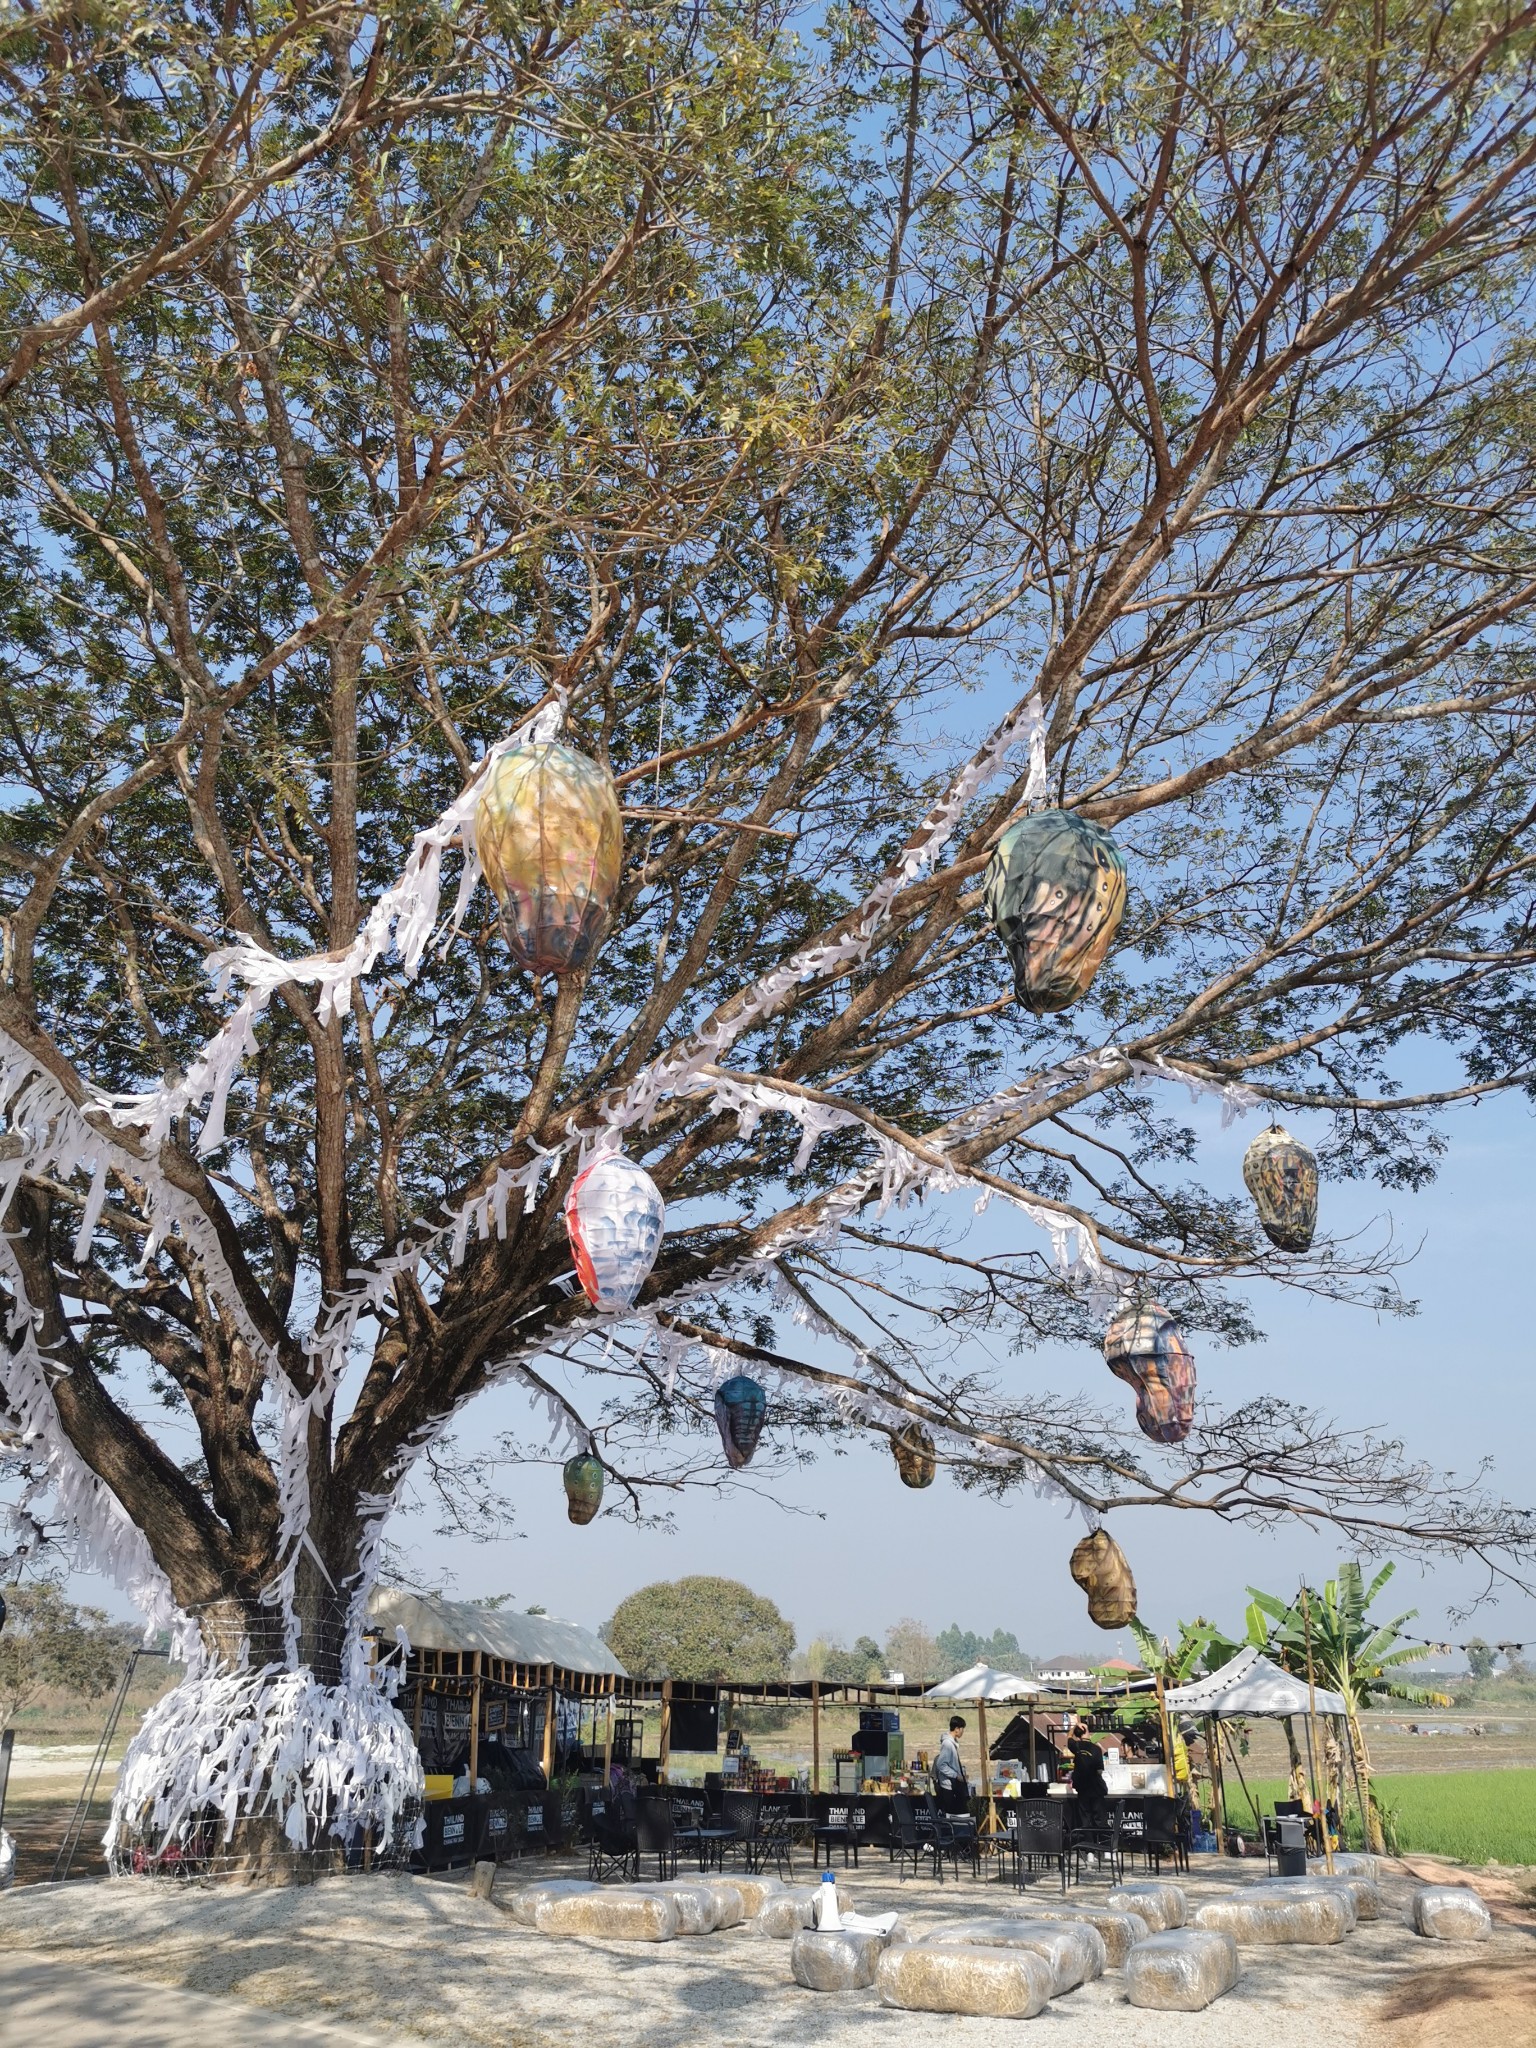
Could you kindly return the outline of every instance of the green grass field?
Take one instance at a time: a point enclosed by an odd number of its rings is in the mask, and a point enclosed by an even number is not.
[[[1451,1857],[1475,1865],[1493,1862],[1536,1866],[1536,1768],[1380,1776],[1376,1781],[1378,1798],[1393,1823],[1398,1849]],[[1250,1790],[1264,1810],[1286,1795],[1282,1779],[1249,1779]],[[1229,1765],[1226,1776],[1229,1816],[1246,1820],[1244,1796]],[[1346,1832],[1352,1838],[1359,1826],[1352,1791],[1346,1799]]]

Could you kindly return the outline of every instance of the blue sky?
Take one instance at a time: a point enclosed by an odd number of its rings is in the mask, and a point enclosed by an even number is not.
[[[1131,1647],[1092,1629],[1066,1563],[1082,1521],[1026,1495],[999,1504],[961,1493],[943,1478],[921,1495],[900,1487],[883,1441],[853,1438],[845,1452],[775,1482],[779,1503],[746,1494],[685,1496],[675,1508],[676,1533],[638,1531],[605,1517],[583,1530],[567,1524],[557,1473],[546,1467],[507,1474],[520,1535],[485,1545],[435,1536],[431,1510],[398,1517],[393,1531],[423,1579],[467,1599],[500,1592],[596,1626],[625,1594],[649,1580],[703,1571],[739,1577],[780,1604],[804,1643],[819,1633],[878,1634],[909,1614],[935,1627],[1008,1628],[1035,1654]],[[1421,1307],[1415,1318],[1384,1318],[1268,1285],[1252,1296],[1269,1341],[1232,1351],[1204,1343],[1197,1354],[1202,1387],[1230,1403],[1269,1389],[1326,1409],[1345,1424],[1400,1434],[1408,1451],[1464,1473],[1493,1456],[1490,1484],[1517,1501],[1531,1498],[1536,1432],[1531,1403],[1526,1189],[1536,1128],[1524,1097],[1509,1095],[1446,1115],[1450,1147],[1436,1182],[1415,1196],[1357,1184],[1324,1184],[1323,1225],[1336,1233],[1387,1228],[1413,1257],[1400,1282]],[[1198,1613],[1237,1630],[1250,1582],[1280,1593],[1327,1575],[1343,1551],[1328,1532],[1235,1530],[1205,1515],[1118,1514],[1111,1525],[1133,1561],[1144,1619],[1160,1630]],[[1417,1606],[1425,1635],[1536,1641],[1536,1601],[1506,1594],[1461,1624],[1446,1617],[1481,1591],[1486,1575],[1471,1562],[1448,1561],[1430,1570],[1401,1562],[1387,1612]],[[1189,1109],[1180,1090],[1177,1107],[1200,1131],[1202,1168],[1215,1187],[1240,1189],[1240,1155],[1260,1122],[1251,1115],[1224,1132],[1215,1107]],[[1107,1379],[1100,1357],[1083,1346],[1029,1353],[1008,1369],[1102,1395]],[[480,1443],[527,1415],[524,1396],[501,1390],[468,1413],[459,1434]]]

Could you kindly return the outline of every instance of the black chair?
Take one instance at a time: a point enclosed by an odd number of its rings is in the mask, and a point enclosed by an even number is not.
[[[727,1832],[721,1846],[723,1850],[740,1850],[748,1873],[752,1871],[762,1812],[762,1794],[728,1790],[723,1794],[721,1804],[721,1825]]]
[[[750,1874],[760,1873],[771,1863],[788,1878],[793,1879],[792,1853],[796,1826],[796,1817],[788,1806],[772,1806],[760,1810],[756,1832],[749,1845],[747,1867]]]
[[[1142,1846],[1149,1871],[1160,1876],[1164,1857],[1171,1859],[1176,1870],[1182,1872],[1188,1870],[1188,1855],[1178,1803],[1173,1797],[1150,1796],[1145,1800],[1146,1831]]]
[[[892,1836],[889,1846],[892,1859],[898,1863],[901,1877],[905,1879],[907,1860],[911,1861],[912,1875],[917,1876],[924,1859],[929,1861],[936,1879],[942,1884],[944,1848],[937,1834],[928,1823],[929,1817],[911,1795],[896,1794],[892,1799],[893,1819]]]
[[[1075,1824],[1068,1835],[1067,1851],[1071,1866],[1072,1883],[1081,1883],[1085,1861],[1096,1876],[1108,1876],[1115,1884],[1124,1880],[1124,1859],[1120,1843],[1121,1815],[1118,1809],[1110,1809],[1107,1821],[1101,1824]]]
[[[939,1845],[942,1854],[949,1856],[958,1882],[960,1861],[962,1856],[971,1862],[973,1875],[979,1872],[979,1843],[973,1817],[968,1813],[948,1812],[941,1808],[931,1793],[925,1798],[928,1826]]]
[[[653,1855],[657,1857],[658,1880],[675,1879],[677,1870],[677,1830],[670,1804],[666,1799],[653,1796],[639,1799],[636,1810],[635,1831],[635,1857],[637,1878],[643,1858]]]
[[[1018,1800],[1013,1819],[1015,1877],[1018,1888],[1023,1889],[1029,1880],[1024,1870],[1027,1862],[1031,1876],[1039,1864],[1054,1866],[1059,1874],[1063,1895],[1067,1888],[1067,1840],[1065,1802],[1050,1798],[1029,1797]]]
[[[834,1805],[828,1809],[827,1819],[812,1830],[819,1863],[830,1869],[834,1847],[841,1846],[843,1866],[848,1867],[851,1849],[854,1868],[858,1868],[858,1844],[854,1834],[851,1807],[847,1805]]]
[[[639,1874],[639,1851],[636,1808],[631,1798],[610,1798],[600,1810],[595,1803],[592,1812],[592,1837],[589,1850],[589,1881],[600,1882],[611,1876],[623,1881]]]

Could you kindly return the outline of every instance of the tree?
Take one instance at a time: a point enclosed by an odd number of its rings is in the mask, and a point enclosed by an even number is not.
[[[1339,1565],[1337,1577],[1290,1603],[1251,1589],[1251,1630],[1257,1630],[1290,1671],[1305,1673],[1309,1649],[1315,1684],[1344,1697],[1349,1735],[1361,1781],[1363,1820],[1369,1849],[1383,1854],[1386,1844],[1379,1807],[1372,1786],[1372,1765],[1360,1716],[1380,1701],[1390,1699],[1430,1705],[1450,1704],[1445,1696],[1395,1675],[1422,1657],[1422,1645],[1402,1643],[1402,1629],[1418,1612],[1412,1609],[1385,1623],[1369,1619],[1370,1605],[1392,1577],[1395,1567],[1386,1563],[1367,1586],[1358,1561],[1346,1561]]]
[[[674,1582],[655,1582],[626,1597],[603,1628],[602,1635],[632,1675],[713,1681],[782,1679],[786,1674],[795,1643],[794,1630],[771,1601],[734,1580],[692,1575]]]
[[[1496,1655],[1481,1638],[1474,1638],[1467,1646],[1468,1666],[1473,1679],[1480,1682],[1492,1677],[1495,1669]]]
[[[128,1652],[125,1631],[110,1624],[104,1611],[70,1602],[59,1583],[45,1579],[0,1587],[7,1619],[0,1633],[0,1730],[10,1725],[23,1709],[54,1690],[87,1699],[99,1699],[120,1677]]]
[[[1010,1631],[996,1630],[987,1638],[952,1624],[937,1635],[936,1644],[939,1657],[946,1667],[945,1676],[980,1663],[1024,1675],[1033,1668],[1032,1661],[1022,1651],[1015,1635]]]
[[[603,1456],[612,1506],[638,1516],[683,1484],[721,1484],[710,1407],[723,1367],[757,1373],[775,1396],[763,1465],[849,1431],[925,1427],[960,1484],[1268,1523],[1296,1513],[1408,1553],[1469,1547],[1515,1573],[1533,1553],[1532,1515],[1272,1392],[1230,1408],[1208,1362],[1199,1428],[1182,1450],[1151,1449],[1106,1386],[1095,1348],[1118,1296],[1150,1292],[1218,1340],[1257,1334],[1242,1289],[1260,1278],[1396,1309],[1391,1246],[1277,1253],[1233,1188],[1208,1183],[1168,1082],[1309,1121],[1327,1176],[1414,1188],[1433,1172],[1442,1107],[1531,1083],[1536,545],[1526,277],[1536,115],[1525,12],[1419,4],[1302,16],[1269,0],[1205,15],[999,9],[986,0],[819,16],[816,37],[773,4],[228,11],[136,0],[123,9],[18,14],[5,25],[0,375],[9,553],[0,570],[0,1072],[4,1077],[5,1424],[23,1442],[32,1528],[56,1512],[162,1625],[194,1615],[202,1665],[141,1736],[123,1785],[143,1790],[213,1722],[252,1714],[273,1665],[311,1674],[310,1718],[351,1729],[366,1770],[232,1786],[243,1840],[280,1848],[273,1799],[308,1843],[408,1806],[409,1743],[369,1705],[356,1644],[389,1513],[423,1472],[463,1517],[495,1472],[452,1433],[487,1386],[521,1385],[563,1446]],[[533,720],[613,771],[626,815],[624,865],[601,948],[579,971],[537,984],[510,962],[471,844],[481,764]],[[1072,1012],[1037,1017],[1014,1000],[979,890],[998,835],[1043,800],[1114,832],[1133,879],[1116,953]],[[590,1147],[622,1140],[659,1184],[673,1223],[630,1323],[595,1316],[570,1283],[562,1204]],[[1047,1337],[1083,1344],[1087,1392],[1017,1357]],[[1005,1250],[958,1237],[989,1198],[1019,1219]],[[442,862],[464,900],[439,921]]]
[[[857,1638],[851,1650],[836,1639],[817,1638],[810,1644],[796,1666],[805,1676],[836,1684],[861,1685],[882,1680],[886,1666],[879,1644],[871,1637],[865,1635]]]
[[[901,1672],[906,1683],[928,1685],[949,1675],[948,1661],[942,1654],[933,1636],[923,1624],[908,1617],[897,1622],[888,1632],[884,1649],[886,1669]]]

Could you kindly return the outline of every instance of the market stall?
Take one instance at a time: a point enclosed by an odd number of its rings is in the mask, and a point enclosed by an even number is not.
[[[427,1775],[426,1839],[421,1858],[428,1869],[508,1854],[559,1835],[564,1819],[550,1788],[559,1768],[573,1773],[612,1750],[617,1686],[627,1681],[623,1667],[601,1639],[577,1625],[551,1618],[380,1587],[369,1600],[369,1625],[379,1664],[399,1663],[401,1681],[396,1704],[408,1720]]]

